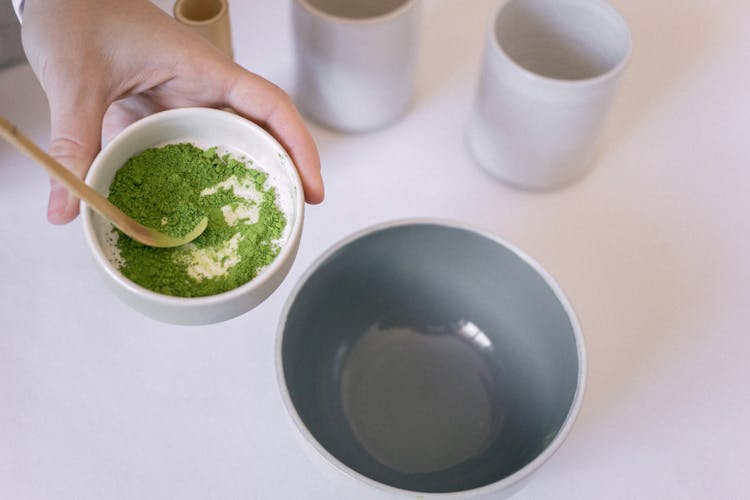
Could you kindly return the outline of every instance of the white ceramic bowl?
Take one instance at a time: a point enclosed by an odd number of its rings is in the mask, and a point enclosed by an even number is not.
[[[170,143],[189,142],[203,148],[215,146],[252,160],[254,168],[259,168],[268,173],[270,184],[276,187],[281,205],[287,217],[287,227],[281,241],[281,250],[276,259],[252,280],[235,289],[216,295],[192,298],[175,297],[153,292],[133,282],[122,275],[115,264],[108,236],[112,225],[87,206],[82,206],[82,220],[86,239],[98,266],[117,295],[133,308],[150,317],[169,323],[194,325],[214,323],[232,318],[250,310],[267,298],[280,284],[288,272],[296,255],[303,225],[304,211],[304,193],[295,165],[283,147],[267,132],[259,126],[235,114],[210,108],[184,108],[166,111],[149,116],[129,126],[103,149],[93,162],[85,181],[102,194],[107,195],[116,171],[131,157],[146,149]]]

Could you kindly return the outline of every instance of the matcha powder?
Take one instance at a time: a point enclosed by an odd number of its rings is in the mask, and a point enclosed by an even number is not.
[[[188,143],[183,143],[148,149],[130,159],[117,173],[110,189],[109,200],[139,222],[171,236],[183,236],[205,216],[209,219],[207,230],[192,242],[179,248],[152,248],[136,242],[117,230],[113,230],[113,241],[119,253],[120,273],[145,288],[167,295],[187,297],[207,296],[228,291],[253,279],[262,268],[270,264],[280,251],[279,241],[286,225],[286,217],[278,205],[275,187],[265,188],[268,175],[228,155],[219,155],[215,148],[204,150]]]

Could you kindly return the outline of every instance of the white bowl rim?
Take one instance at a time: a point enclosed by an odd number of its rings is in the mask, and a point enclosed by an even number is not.
[[[294,251],[292,243],[283,245],[272,263],[253,279],[231,290],[217,294],[199,297],[183,297],[160,294],[133,282],[119,272],[111,261],[103,254],[94,230],[91,216],[92,210],[82,201],[81,217],[86,240],[98,265],[117,283],[131,293],[163,305],[188,307],[195,306],[207,306],[223,303],[245,294],[250,290],[260,288],[283,266],[289,254]],[[157,112],[141,119],[128,126],[103,148],[95,158],[86,176],[87,183],[105,157],[109,150],[125,140],[139,129],[157,124],[162,120],[173,117],[191,119],[198,115],[231,121],[250,130],[264,139],[274,148],[286,156],[287,161],[283,162],[287,167],[297,195],[294,201],[295,218],[287,243],[299,240],[301,236],[304,207],[304,192],[296,165],[289,154],[271,134],[255,123],[239,115],[213,108],[195,107],[186,107]]]
[[[519,484],[533,473],[551,457],[567,438],[580,411],[584,397],[587,374],[587,361],[584,340],[581,328],[572,306],[556,280],[533,258],[514,244],[489,232],[459,221],[439,218],[423,217],[397,219],[378,223],[355,232],[335,243],[314,260],[300,277],[287,298],[282,310],[277,330],[275,346],[275,366],[277,379],[284,405],[295,426],[306,442],[312,446],[323,458],[340,472],[363,483],[387,493],[407,496],[422,495],[447,498],[459,496],[466,498],[482,496],[503,490]],[[283,334],[290,309],[304,285],[326,260],[348,244],[365,236],[398,227],[404,227],[413,225],[431,225],[464,230],[494,241],[512,252],[521,259],[546,282],[565,311],[573,329],[578,359],[578,376],[574,398],[564,421],[554,438],[537,457],[516,472],[500,480],[487,485],[465,490],[438,493],[404,489],[388,485],[370,478],[356,471],[339,460],[320,444],[303,422],[292,401],[285,380],[282,355]]]

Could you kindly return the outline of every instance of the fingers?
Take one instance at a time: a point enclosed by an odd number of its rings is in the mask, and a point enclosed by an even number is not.
[[[261,77],[245,71],[238,67],[238,76],[227,90],[226,104],[245,117],[265,127],[281,144],[289,153],[298,169],[304,189],[306,201],[313,204],[322,202],[324,197],[324,188],[318,151],[313,139],[288,95],[279,88]]]
[[[51,120],[51,134],[49,154],[78,176],[83,178],[100,148],[102,121],[105,107],[102,99],[98,99],[95,95],[59,96],[52,95],[49,100]],[[51,180],[50,192],[47,215],[49,221],[54,224],[64,224],[73,220],[79,213],[79,201],[55,180]]]
[[[102,148],[127,127],[133,123],[145,117],[157,112],[166,109],[144,95],[134,95],[114,102],[104,114],[102,129]]]

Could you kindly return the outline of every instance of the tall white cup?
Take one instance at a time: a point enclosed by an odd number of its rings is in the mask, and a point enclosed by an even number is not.
[[[395,120],[405,112],[412,100],[417,52],[419,0],[293,0],[293,22],[297,67],[296,101],[302,112],[316,122],[333,129],[346,132],[360,132],[379,128]]]
[[[599,134],[616,90],[618,81],[631,51],[631,36],[625,21],[605,0],[507,0],[500,6],[492,20],[483,56],[474,108],[467,129],[468,145],[477,163],[501,180],[518,187],[539,190],[553,189],[579,178],[592,163]]]

